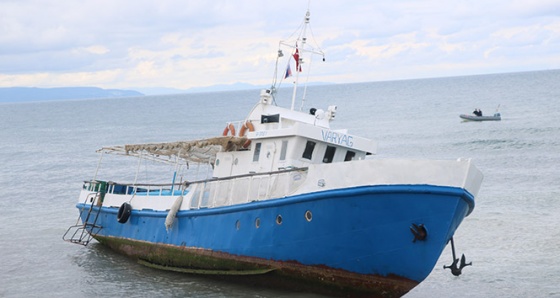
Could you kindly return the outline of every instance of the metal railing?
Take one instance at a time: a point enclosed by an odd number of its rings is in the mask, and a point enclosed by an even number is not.
[[[308,167],[302,168],[291,168],[262,173],[252,173],[220,178],[214,178],[195,181],[178,183],[146,184],[131,184],[100,181],[96,180],[84,182],[83,188],[88,191],[105,193],[109,194],[143,196],[177,196],[182,195],[191,200],[187,203],[190,209],[210,208],[270,199],[284,197],[294,192],[304,181]]]

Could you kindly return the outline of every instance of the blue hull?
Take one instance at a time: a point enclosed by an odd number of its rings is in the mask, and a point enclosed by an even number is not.
[[[369,186],[313,193],[272,200],[219,208],[179,211],[174,226],[167,232],[164,222],[168,213],[148,210],[133,210],[129,219],[124,225],[117,221],[117,208],[93,207],[93,213],[100,212],[96,224],[102,228],[93,232],[96,239],[124,253],[145,260],[167,266],[225,270],[234,269],[243,269],[244,264],[255,264],[257,268],[285,267],[286,263],[295,264],[294,271],[304,271],[308,268],[319,268],[367,278],[401,280],[407,284],[397,295],[404,294],[427,277],[432,270],[445,246],[461,222],[474,209],[474,199],[471,194],[460,188],[423,185],[387,185],[383,186]],[[203,262],[174,258],[172,253],[162,258],[153,253],[163,254],[174,248],[207,257]],[[410,229],[413,224],[425,226],[428,234],[425,240],[415,241]],[[78,204],[83,221],[91,205]],[[95,216],[90,216],[88,221],[92,223]],[[219,262],[210,261],[214,255]]]

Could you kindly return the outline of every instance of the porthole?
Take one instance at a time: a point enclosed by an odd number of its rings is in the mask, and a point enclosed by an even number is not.
[[[276,223],[279,225],[283,224],[282,223],[282,216],[280,215],[279,214],[276,218]]]
[[[307,210],[305,213],[305,217],[308,222],[310,222],[312,219],[312,215],[311,211]]]
[[[258,228],[259,228],[261,223],[260,218],[256,218],[255,221],[255,227]]]
[[[240,222],[238,219],[236,222],[236,229],[239,230],[240,228]]]
[[[219,158],[218,160],[217,158],[215,164],[217,166],[219,166],[220,162]]]

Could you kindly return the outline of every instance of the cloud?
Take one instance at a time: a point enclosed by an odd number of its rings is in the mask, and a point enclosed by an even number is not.
[[[101,55],[105,54],[110,51],[105,47],[100,45],[92,45],[92,46],[81,48],[75,49],[78,51],[84,51],[93,54]]]
[[[95,86],[108,88],[151,87],[185,88],[242,82],[256,84],[270,84],[278,41],[289,37],[300,23],[307,8],[307,2],[292,0],[266,4],[253,0],[199,2],[171,0],[153,1],[108,1],[0,0],[0,87],[17,86],[53,87],[60,86]],[[318,43],[326,54],[327,63],[317,63],[318,76],[314,77],[316,81],[354,82],[559,68],[560,4],[552,0],[522,1],[443,1],[439,0],[415,1],[380,1],[358,0],[350,2],[324,0],[311,3],[311,29],[308,41]]]

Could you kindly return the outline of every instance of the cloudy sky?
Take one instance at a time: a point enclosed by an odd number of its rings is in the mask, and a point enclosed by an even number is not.
[[[270,85],[279,41],[288,37],[301,23],[309,2],[302,0],[267,1],[257,0],[213,0],[207,1],[181,0],[79,0],[0,0],[0,87],[29,86],[38,87],[94,86],[105,88],[165,87],[182,89],[240,82],[261,85]],[[338,83],[379,81],[554,69],[560,68],[560,0],[375,0],[317,0],[310,3],[312,37],[326,54],[326,63],[317,63],[315,81]]]

